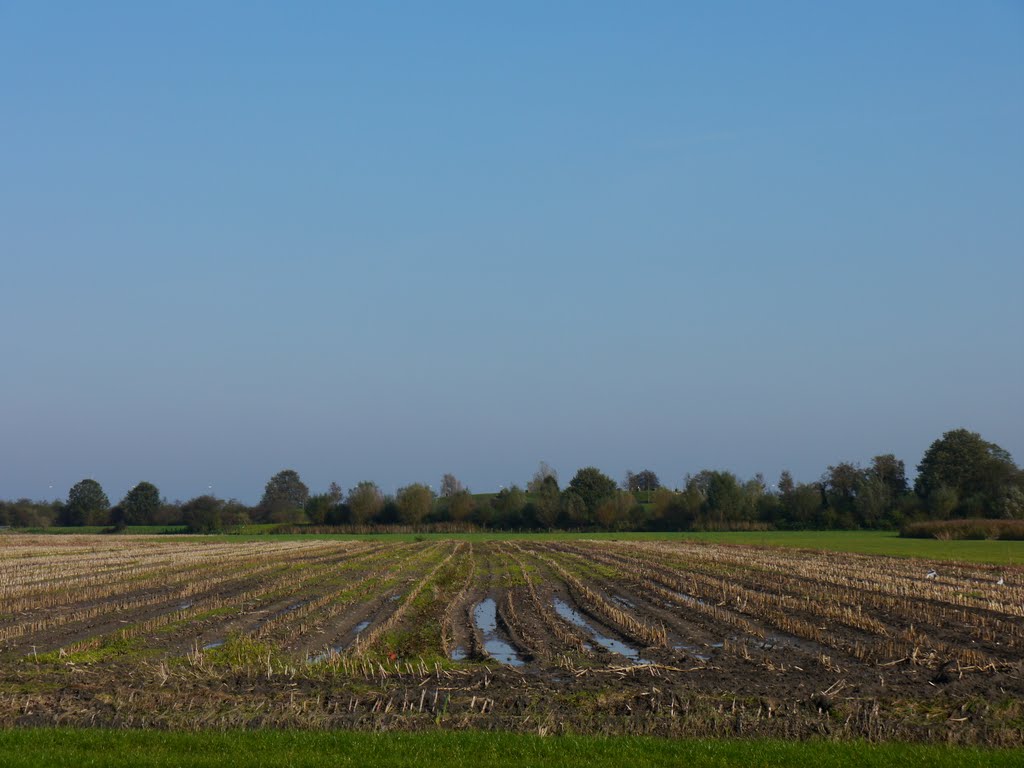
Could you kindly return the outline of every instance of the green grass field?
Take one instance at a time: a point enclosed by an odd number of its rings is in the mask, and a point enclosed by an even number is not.
[[[583,765],[593,768],[632,766],[747,766],[751,768],[814,765],[819,768],[855,765],[865,767],[942,768],[1021,766],[1024,755],[1018,751],[895,744],[837,743],[821,742],[674,740],[633,737],[607,738],[566,736],[546,737],[474,732],[398,733],[375,734],[342,732],[332,733],[281,731],[184,733],[180,732],[28,729],[0,731],[0,763],[8,768],[51,766],[170,768],[174,766],[245,766],[311,768],[373,765],[418,768],[469,766],[548,766]]]

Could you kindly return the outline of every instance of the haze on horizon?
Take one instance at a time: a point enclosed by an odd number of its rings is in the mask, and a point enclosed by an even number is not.
[[[402,4],[45,4],[0,3],[0,498],[61,498],[82,477],[99,479],[115,503],[136,481],[151,480],[172,500],[212,492],[254,503],[272,473],[294,467],[313,491],[370,479],[387,489],[452,472],[476,492],[526,480],[543,459],[565,480],[589,464],[619,479],[627,469],[652,468],[670,487],[703,467],[812,480],[830,464],[893,452],[913,470],[927,446],[946,430],[965,426],[1024,460],[1024,6],[1015,2],[821,4],[524,2],[497,9],[474,3]]]

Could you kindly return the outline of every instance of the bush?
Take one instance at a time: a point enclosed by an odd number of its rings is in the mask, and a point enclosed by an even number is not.
[[[905,525],[900,532],[901,537],[914,538],[931,538],[943,540],[976,540],[989,539],[1012,540],[1024,540],[1024,520],[970,518],[954,520],[917,522]]]

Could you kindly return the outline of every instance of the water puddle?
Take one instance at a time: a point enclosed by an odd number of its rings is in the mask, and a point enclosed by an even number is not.
[[[466,651],[462,646],[458,646],[452,651],[451,658],[454,661],[462,661],[467,659],[468,655]]]
[[[368,619],[361,622],[355,626],[354,631],[357,637],[358,636],[367,629],[372,622]]]
[[[178,606],[178,610],[183,611],[188,609],[193,606],[193,602],[187,601],[182,603]]]
[[[484,648],[491,657],[503,664],[513,666],[523,666],[525,662],[511,645],[501,638],[498,631],[496,604],[492,598],[487,598],[478,604],[473,610],[474,622],[481,633],[484,643]]]
[[[623,597],[615,595],[611,597],[612,601],[618,604],[619,606],[628,610],[632,610],[635,609],[635,605],[629,600]]]
[[[641,657],[638,650],[619,640],[607,637],[601,634],[572,607],[557,597],[554,600],[554,607],[559,616],[587,632],[597,644],[609,651],[625,657],[637,665],[648,665],[653,662]]]
[[[703,662],[707,662],[711,659],[710,655],[701,652],[698,647],[684,643],[678,643],[673,645],[673,648],[678,651],[683,651],[688,656]]]
[[[225,640],[218,640],[206,644],[202,646],[202,650],[211,650],[219,648],[224,645]]]

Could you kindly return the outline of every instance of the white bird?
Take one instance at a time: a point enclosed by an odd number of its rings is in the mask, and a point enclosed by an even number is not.
[[[996,581],[997,585],[1002,586],[1005,584],[1003,576],[1000,576],[997,582]]]
[[[938,574],[937,573],[934,569],[933,570],[929,570],[929,571],[926,575],[927,580],[928,579],[936,579]]]

